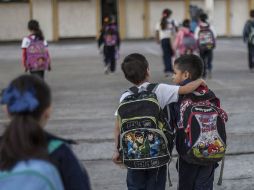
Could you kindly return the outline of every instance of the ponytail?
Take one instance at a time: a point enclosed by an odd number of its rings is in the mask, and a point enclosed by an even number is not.
[[[5,130],[0,142],[0,170],[8,170],[12,168],[18,161],[23,160],[27,160],[31,158],[44,159],[48,160],[47,144],[47,140],[44,133],[43,126],[40,126],[40,123],[42,116],[46,109],[50,107],[51,103],[51,94],[49,86],[40,78],[32,75],[22,75],[12,81],[8,87],[3,91],[2,95],[1,104],[5,105],[11,118],[10,122]]]
[[[162,17],[160,25],[162,30],[163,30],[167,29],[168,21],[167,22],[167,17]]]
[[[48,160],[47,145],[45,134],[42,128],[34,118],[28,115],[13,115],[11,122],[7,126],[7,128],[4,133],[1,140],[0,151],[0,170],[10,170],[18,161],[23,160],[27,160],[31,158],[41,159]]]

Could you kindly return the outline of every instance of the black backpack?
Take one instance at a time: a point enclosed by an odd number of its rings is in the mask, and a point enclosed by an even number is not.
[[[200,25],[200,30],[198,34],[198,46],[200,50],[201,51],[205,51],[214,49],[216,46],[216,41],[213,33],[209,26],[205,27],[201,27]]]
[[[185,161],[192,164],[204,165],[208,165],[220,161],[224,158],[227,146],[226,143],[226,133],[225,124],[228,119],[227,115],[225,111],[219,107],[219,100],[211,90],[207,93],[203,94],[197,94],[197,92],[192,93],[184,96],[180,106],[180,117],[179,126],[176,135],[178,152]]]
[[[156,94],[154,92],[158,84],[149,84],[146,90],[139,92],[139,88],[135,87],[130,88],[131,95],[127,96],[120,104],[118,110],[118,115],[120,123],[120,151],[123,162],[126,167],[133,169],[145,169],[156,168],[165,165],[169,163],[171,159],[171,154],[173,142],[173,133],[171,129],[166,121],[162,110],[158,102]]]

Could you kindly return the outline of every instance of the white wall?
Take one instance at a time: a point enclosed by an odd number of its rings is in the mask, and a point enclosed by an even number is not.
[[[46,40],[51,40],[53,39],[53,24],[52,11],[52,7],[51,0],[36,0],[32,2],[33,8],[33,19],[37,20],[40,24],[40,26],[44,34]]]
[[[248,18],[249,13],[248,12],[248,0],[232,0],[231,3],[231,33],[233,36],[237,36],[242,35],[242,31],[245,23]]]
[[[150,1],[150,8],[149,6],[150,12],[150,24],[149,22],[150,28],[150,33],[151,37],[154,37],[155,35],[155,27],[157,22],[159,22],[162,16],[162,11],[166,8],[168,8],[172,10],[173,11],[172,18],[176,20],[179,24],[180,23],[183,21],[185,14],[185,6],[184,1],[179,1],[176,0],[172,1]]]
[[[29,13],[29,4],[27,3],[3,3],[5,4],[0,4],[0,32],[0,39],[1,41],[14,40],[21,40],[22,38],[28,34],[27,28],[27,24],[30,18]]]
[[[226,1],[219,0],[215,0],[214,9],[214,15],[213,24],[215,29],[217,33],[217,35],[226,35]]]
[[[81,2],[83,1],[65,2],[59,2],[59,37],[81,37],[92,36],[96,36],[96,1],[94,0],[89,0],[91,1],[87,1]]]
[[[144,21],[143,17],[144,13],[144,1],[142,0],[130,0],[126,1],[126,38],[143,38],[144,36]]]

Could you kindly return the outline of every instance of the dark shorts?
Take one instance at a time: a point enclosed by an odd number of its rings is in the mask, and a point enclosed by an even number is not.
[[[128,190],[165,190],[166,182],[166,172],[167,168],[166,166],[162,166],[162,167],[154,169],[144,170],[136,170],[128,169],[127,178],[127,184]]]
[[[203,166],[192,164],[190,164],[180,158],[179,160],[178,158],[177,168],[179,176],[178,186],[178,190],[213,190],[214,175],[215,169],[218,165],[218,163],[207,166]]]

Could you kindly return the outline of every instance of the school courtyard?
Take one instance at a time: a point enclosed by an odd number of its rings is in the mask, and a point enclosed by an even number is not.
[[[46,81],[50,84],[53,94],[53,113],[47,128],[47,130],[60,136],[77,140],[79,144],[73,147],[79,158],[84,164],[89,173],[92,186],[94,190],[126,190],[126,170],[114,165],[111,160],[114,145],[113,144],[114,113],[117,107],[121,93],[125,91],[130,85],[124,78],[120,68],[120,64],[123,58],[130,53],[137,52],[144,54],[147,58],[150,64],[151,75],[151,81],[158,82],[171,83],[170,78],[165,78],[162,71],[163,69],[160,46],[151,40],[147,41],[141,40],[137,41],[123,41],[120,50],[120,60],[118,61],[117,70],[114,74],[105,75],[102,59],[102,55],[100,54],[95,41],[74,40],[72,41],[62,41],[55,43],[49,43],[49,47],[52,59],[52,71],[46,74]],[[212,79],[207,80],[207,84],[217,95],[221,100],[222,107],[228,112],[229,120],[227,124],[228,148],[226,159],[222,186],[217,186],[220,167],[216,170],[214,190],[254,190],[254,184],[254,104],[253,98],[254,90],[254,74],[248,70],[247,61],[247,50],[241,39],[237,38],[224,38],[218,40],[217,48],[214,53],[214,67]],[[21,51],[19,43],[0,43],[0,89],[4,88],[11,79],[23,73],[23,69],[21,66]],[[176,190],[177,186],[177,173],[175,168],[176,154],[170,166],[170,172],[173,185],[170,189]],[[1,110],[0,115],[1,132],[6,119]]]

